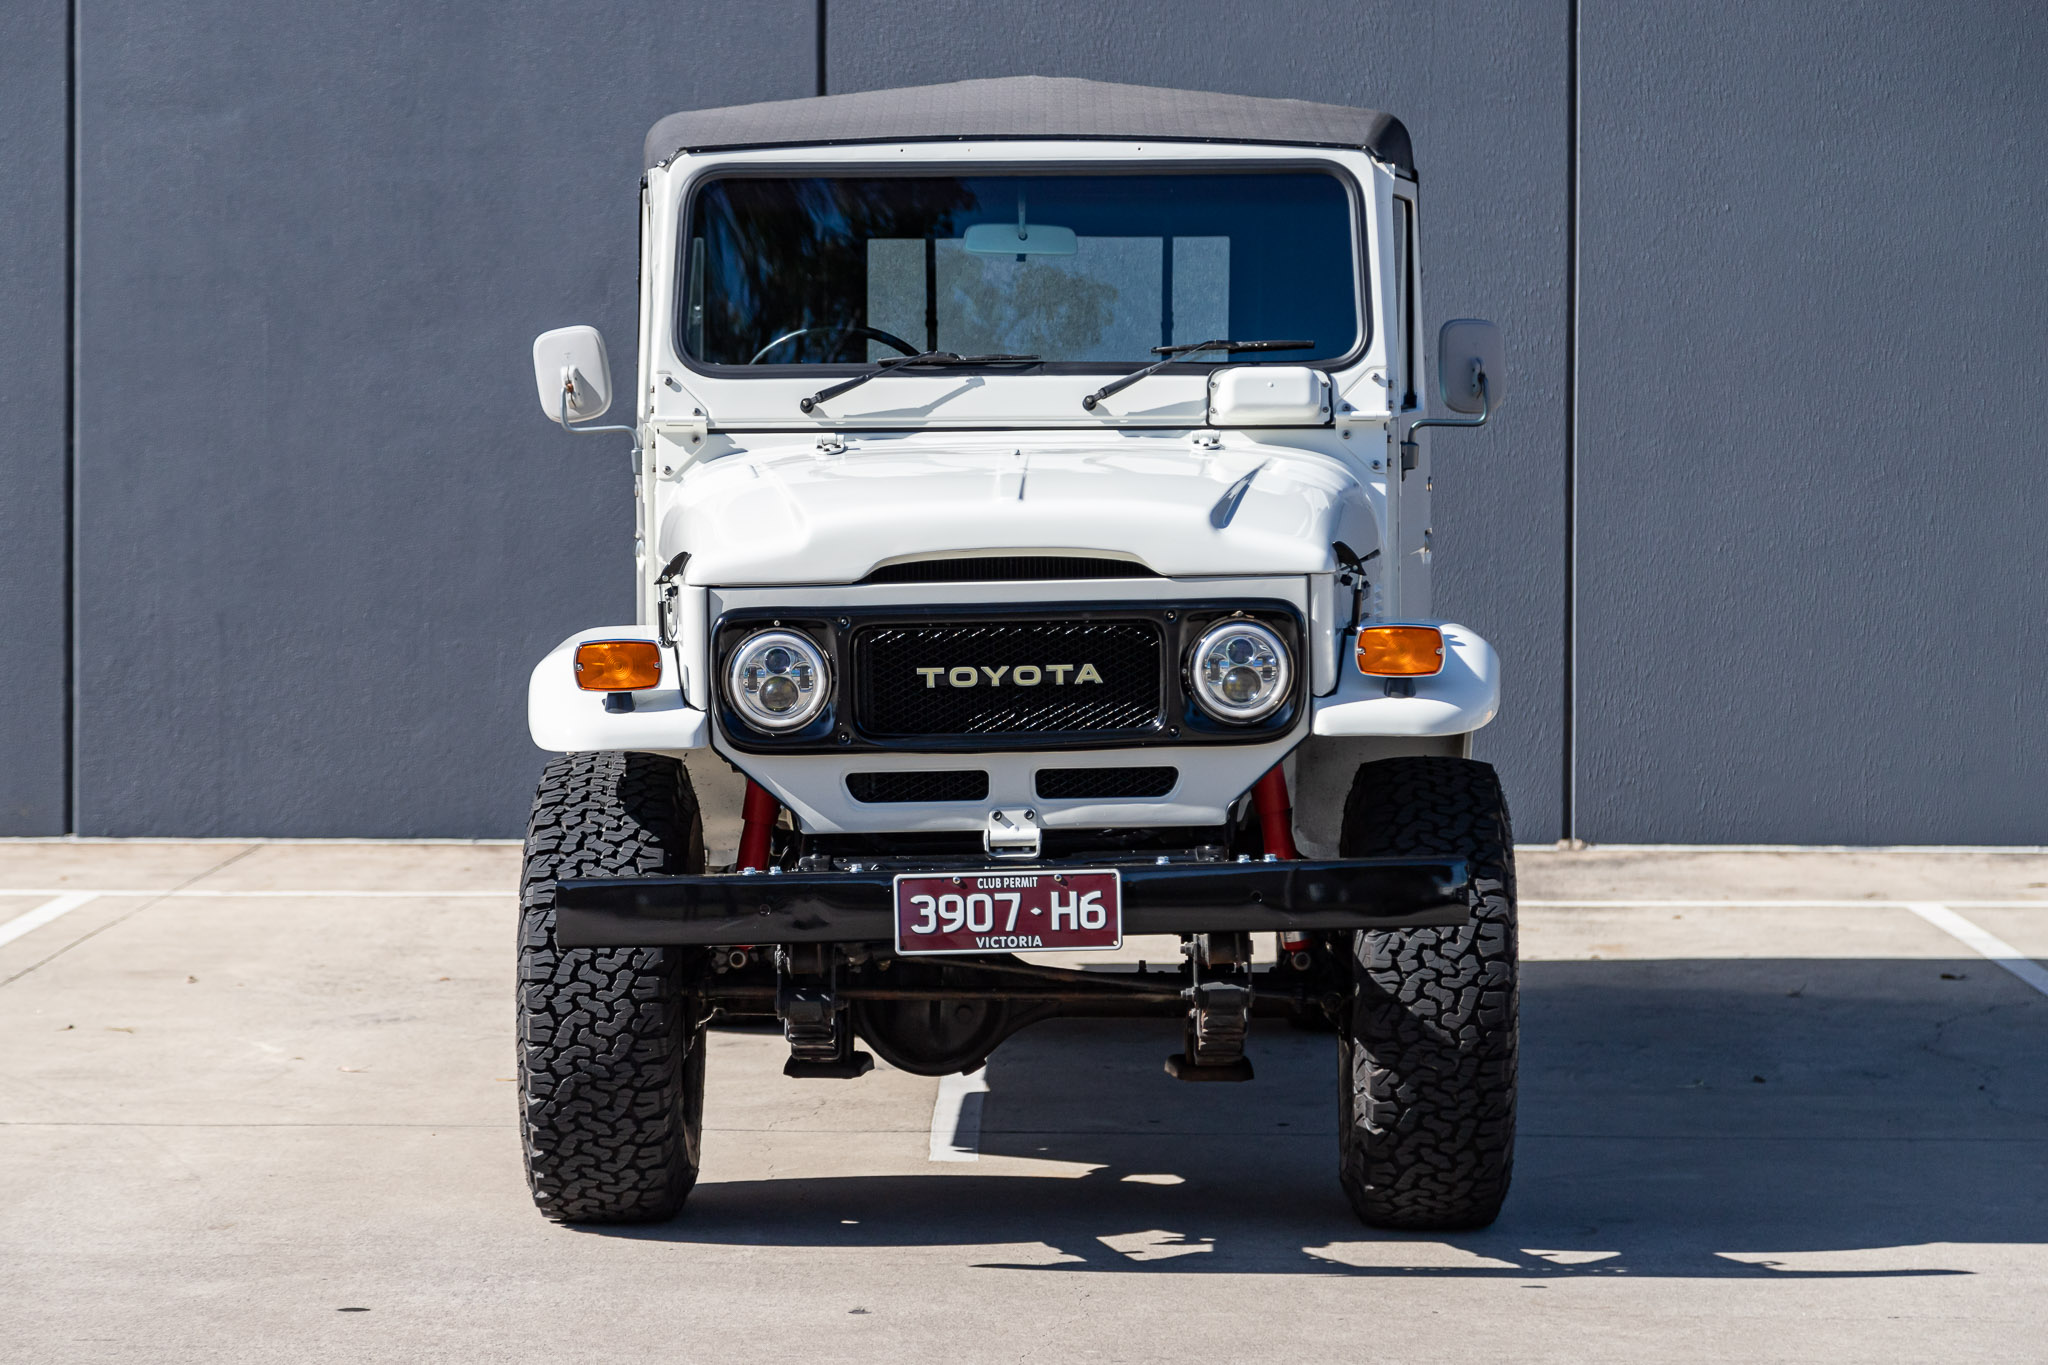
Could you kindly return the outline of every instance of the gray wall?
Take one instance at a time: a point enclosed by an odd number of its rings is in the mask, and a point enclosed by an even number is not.
[[[519,831],[541,759],[524,734],[524,681],[537,657],[574,628],[631,619],[631,479],[622,445],[555,434],[536,410],[528,354],[534,333],[586,320],[620,339],[634,335],[640,137],[672,106],[810,93],[815,33],[809,0],[730,5],[623,4],[567,24],[557,3],[273,5],[244,0],[188,0],[171,11],[153,4],[87,4],[80,39],[80,212],[78,829],[92,834],[501,835]]]
[[[42,5],[9,15],[0,47],[0,233],[0,642],[0,812],[0,834],[58,832],[65,827],[67,428],[67,103],[70,85],[65,14],[62,5]]]
[[[2048,482],[2039,432],[2048,277],[2042,226],[2048,211],[2048,11],[2037,5],[1863,5],[1819,14],[1802,6],[1633,5],[1597,0],[1585,12],[1582,359],[1579,830],[1605,840],[2048,843],[2048,700],[2042,685]]]
[[[574,320],[631,335],[637,147],[645,126],[670,109],[811,93],[816,2],[619,4],[564,31],[560,7],[537,3],[306,7],[209,0],[83,4],[71,83],[62,6],[36,5],[0,48],[0,312],[1,493],[0,834],[65,829],[65,107],[78,107],[77,631],[75,829],[86,834],[493,835],[516,833],[540,758],[523,733],[524,675],[555,639],[629,612],[630,496],[622,447],[553,434],[533,410],[525,353],[533,332]],[[2037,815],[2047,723],[2034,699],[2042,478],[2025,435],[2039,348],[2044,17],[2029,7],[1867,5],[1830,18],[1586,0],[1576,833],[1598,840],[2048,841]],[[1505,775],[1524,839],[1563,830],[1569,3],[1304,3],[844,0],[832,8],[826,67],[834,91],[1034,71],[1375,105],[1409,122],[1422,170],[1427,316],[1494,315],[1510,337],[1513,399],[1496,429],[1436,443],[1437,602],[1502,645],[1510,680],[1505,713],[1479,744]],[[1728,646],[1744,630],[1768,635],[1771,651]]]

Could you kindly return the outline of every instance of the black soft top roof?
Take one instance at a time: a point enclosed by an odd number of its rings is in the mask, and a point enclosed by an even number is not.
[[[1413,177],[1412,145],[1403,123],[1387,113],[1346,106],[1041,76],[1022,76],[786,100],[675,113],[655,123],[645,142],[645,165],[652,167],[687,152],[757,147],[905,141],[1047,138],[1235,142],[1359,148]]]

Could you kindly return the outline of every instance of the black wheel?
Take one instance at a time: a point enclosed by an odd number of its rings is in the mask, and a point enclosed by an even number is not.
[[[1481,898],[1468,926],[1360,933],[1354,937],[1351,996],[1339,1019],[1339,1179],[1359,1218],[1375,1227],[1448,1230],[1482,1227],[1495,1220],[1510,1184],[1515,1127],[1518,1033],[1517,939],[1512,844],[1508,811],[1492,766],[1465,759],[1414,757],[1367,763],[1358,770],[1345,810],[1340,849],[1345,857],[1455,855],[1469,859]]]
[[[684,991],[684,949],[559,949],[554,942],[554,889],[558,878],[690,873],[702,870],[701,829],[695,800],[680,762],[633,752],[568,754],[549,763],[540,781],[525,845],[518,989],[519,1065],[523,1145],[531,1195],[546,1217],[564,1222],[636,1222],[666,1220],[679,1210],[698,1176],[704,1080],[703,1032],[695,1001]]]

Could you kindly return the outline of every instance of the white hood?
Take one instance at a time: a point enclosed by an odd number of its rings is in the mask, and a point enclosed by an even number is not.
[[[1206,451],[1178,441],[1125,441],[1114,447],[1036,450],[968,449],[924,439],[860,440],[835,453],[809,445],[770,447],[715,458],[690,468],[674,505],[663,513],[656,549],[662,563],[688,550],[687,583],[718,586],[853,583],[885,563],[950,555],[1070,552],[1134,559],[1160,575],[1174,577],[1330,572],[1336,566],[1330,545],[1340,539],[1361,556],[1377,546],[1376,521],[1361,482],[1337,460],[1293,448],[1256,446]]]

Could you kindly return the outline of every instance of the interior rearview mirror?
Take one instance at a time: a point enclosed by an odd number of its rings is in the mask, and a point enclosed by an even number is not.
[[[1458,319],[1444,323],[1439,335],[1438,380],[1444,406],[1456,413],[1479,414],[1499,409],[1505,394],[1505,370],[1503,345],[1498,327],[1488,320]]]
[[[612,396],[608,358],[601,334],[592,326],[572,326],[548,331],[536,338],[533,347],[535,379],[541,406],[549,418],[563,424],[601,417],[609,408]]]
[[[998,256],[1073,255],[1077,253],[1077,236],[1071,228],[1039,224],[1024,226],[1005,223],[984,223],[967,226],[962,245],[969,254]]]
[[[963,250],[974,255],[1013,256],[1019,258],[1034,255],[1075,255],[1079,246],[1076,233],[1067,227],[1027,222],[1026,198],[1020,193],[1016,223],[983,223],[967,226],[962,241]]]

